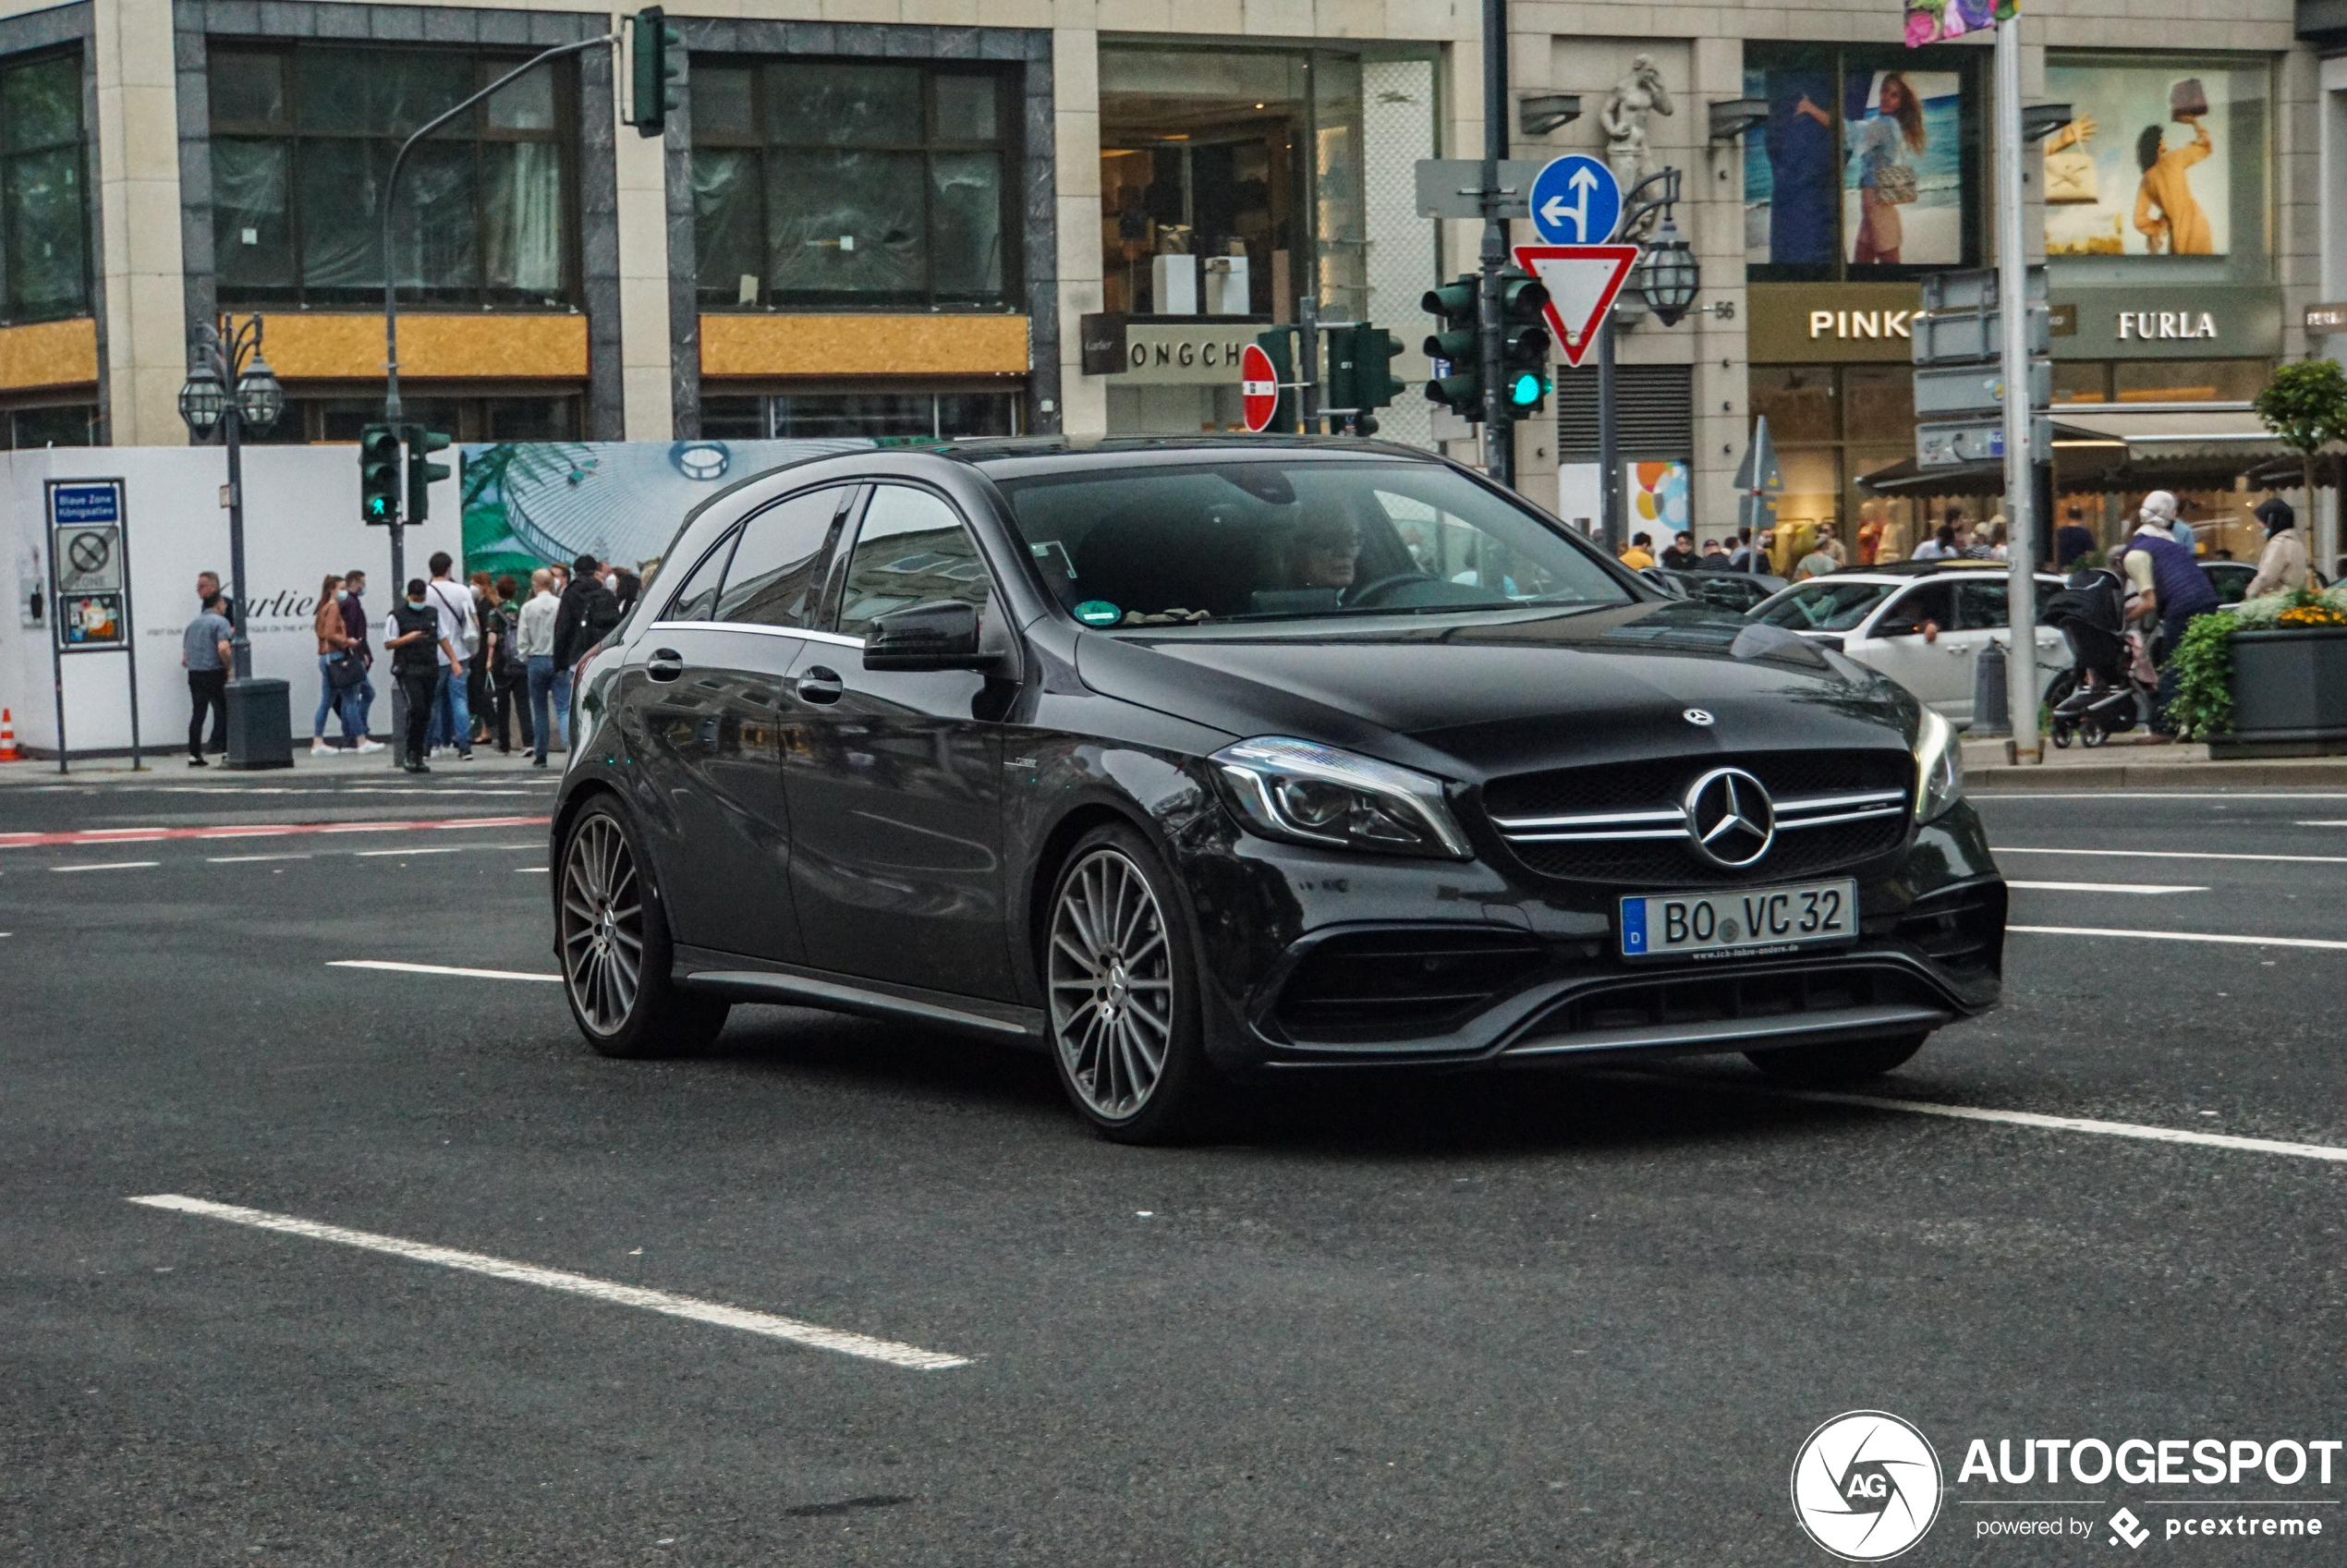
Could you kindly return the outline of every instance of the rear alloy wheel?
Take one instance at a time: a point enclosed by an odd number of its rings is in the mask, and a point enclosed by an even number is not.
[[[1148,845],[1129,828],[1099,829],[1080,843],[1061,874],[1051,903],[1044,966],[1053,1056],[1063,1086],[1079,1112],[1107,1137],[1135,1143],[1173,1141],[1197,1129],[1218,1087],[1199,1048],[1193,961],[1187,934],[1174,909],[1167,878]]]
[[[632,833],[615,808],[600,799],[585,808],[571,827],[562,857],[558,927],[565,995],[577,1024],[599,1053],[623,1058],[662,1055],[703,1047],[715,1039],[730,1009],[725,1002],[680,992],[671,978],[672,948],[663,909],[639,869],[642,863]]]
[[[1794,1047],[1773,1051],[1747,1052],[1747,1059],[1770,1078],[1789,1086],[1821,1087],[1859,1082],[1889,1073],[1914,1057],[1929,1037],[1927,1032],[1844,1043]]]

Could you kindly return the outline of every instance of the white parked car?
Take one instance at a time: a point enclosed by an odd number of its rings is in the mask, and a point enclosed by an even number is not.
[[[2009,643],[2008,569],[2002,561],[1902,562],[1879,568],[1844,570],[1796,583],[1754,606],[1746,616],[1841,650],[1846,656],[1897,681],[1959,728],[1969,724],[1973,716],[1976,660],[1987,643]],[[2040,693],[2072,662],[2067,643],[2058,629],[2041,624],[2035,629]],[[2043,572],[2037,577],[2038,603],[2065,585],[2061,577]]]

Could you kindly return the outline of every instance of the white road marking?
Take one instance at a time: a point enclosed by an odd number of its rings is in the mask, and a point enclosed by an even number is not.
[[[402,857],[459,853],[495,846],[453,845],[350,852],[358,857]]]
[[[2347,827],[2347,820],[2308,820],[2297,821],[2296,825],[2309,827]]]
[[[256,1228],[337,1244],[737,1330],[918,1371],[970,1366],[971,1359],[772,1315],[652,1290],[260,1210],[170,1194],[130,1197],[128,1201],[150,1208],[197,1215]]]
[[[1996,845],[1992,852],[1997,855],[2043,855],[2143,858],[2263,862],[2296,864],[2347,864],[2347,857],[2268,854],[2037,847]]]
[[[526,867],[514,869],[517,874],[546,874],[550,871],[550,868],[544,867]]]
[[[2053,934],[2096,938],[2119,938],[2255,946],[2258,945],[2347,951],[2347,941],[2217,933],[2200,933],[2129,930],[2111,930],[2026,925],[2010,925],[2007,931],[2037,934]]]
[[[2167,894],[2209,891],[2204,886],[2059,881],[2008,881],[2008,887],[2026,890],[2135,894]]]
[[[207,863],[221,864],[256,863],[289,859],[308,859],[315,857],[308,853],[295,852],[281,854],[206,857]]]
[[[553,974],[442,966],[392,961],[357,960],[328,961],[328,966],[332,966],[479,978],[560,983],[561,976]]]
[[[106,870],[128,869],[147,869],[160,866],[161,862],[152,860],[131,862],[94,863],[52,866],[49,870],[59,873]]]
[[[1726,1093],[1847,1106],[1896,1112],[2023,1126],[2036,1129],[2186,1145],[2347,1163],[2347,1147],[2244,1136],[2136,1124],[1878,1097],[1839,1091],[1790,1088],[1672,1074],[1623,1072],[1603,1075],[1616,1079],[1689,1086]]]

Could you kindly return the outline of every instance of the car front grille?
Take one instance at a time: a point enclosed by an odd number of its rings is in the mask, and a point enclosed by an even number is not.
[[[1294,1039],[1320,1042],[1406,1038],[1441,1033],[1475,1015],[1544,963],[1543,950],[1529,934],[1465,927],[1451,930],[1430,928],[1342,933],[1320,942],[1306,956],[1281,990],[1276,1015],[1280,1025]]]
[[[1708,755],[1513,775],[1493,781],[1482,793],[1486,814],[1519,861],[1538,875],[1563,880],[1635,884],[1653,888],[1743,883],[1822,874],[1854,866],[1895,850],[1905,841],[1911,810],[1912,762],[1905,753],[1886,750]],[[1739,768],[1757,778],[1769,792],[1776,814],[1776,838],[1758,863],[1740,870],[1724,870],[1697,856],[1687,834],[1682,797],[1695,779],[1720,766]]]

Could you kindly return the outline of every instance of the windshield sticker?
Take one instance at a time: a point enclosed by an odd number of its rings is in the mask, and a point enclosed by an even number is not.
[[[1078,620],[1088,626],[1102,626],[1114,625],[1123,619],[1124,613],[1118,606],[1106,601],[1091,600],[1080,602],[1075,607],[1074,614]]]

